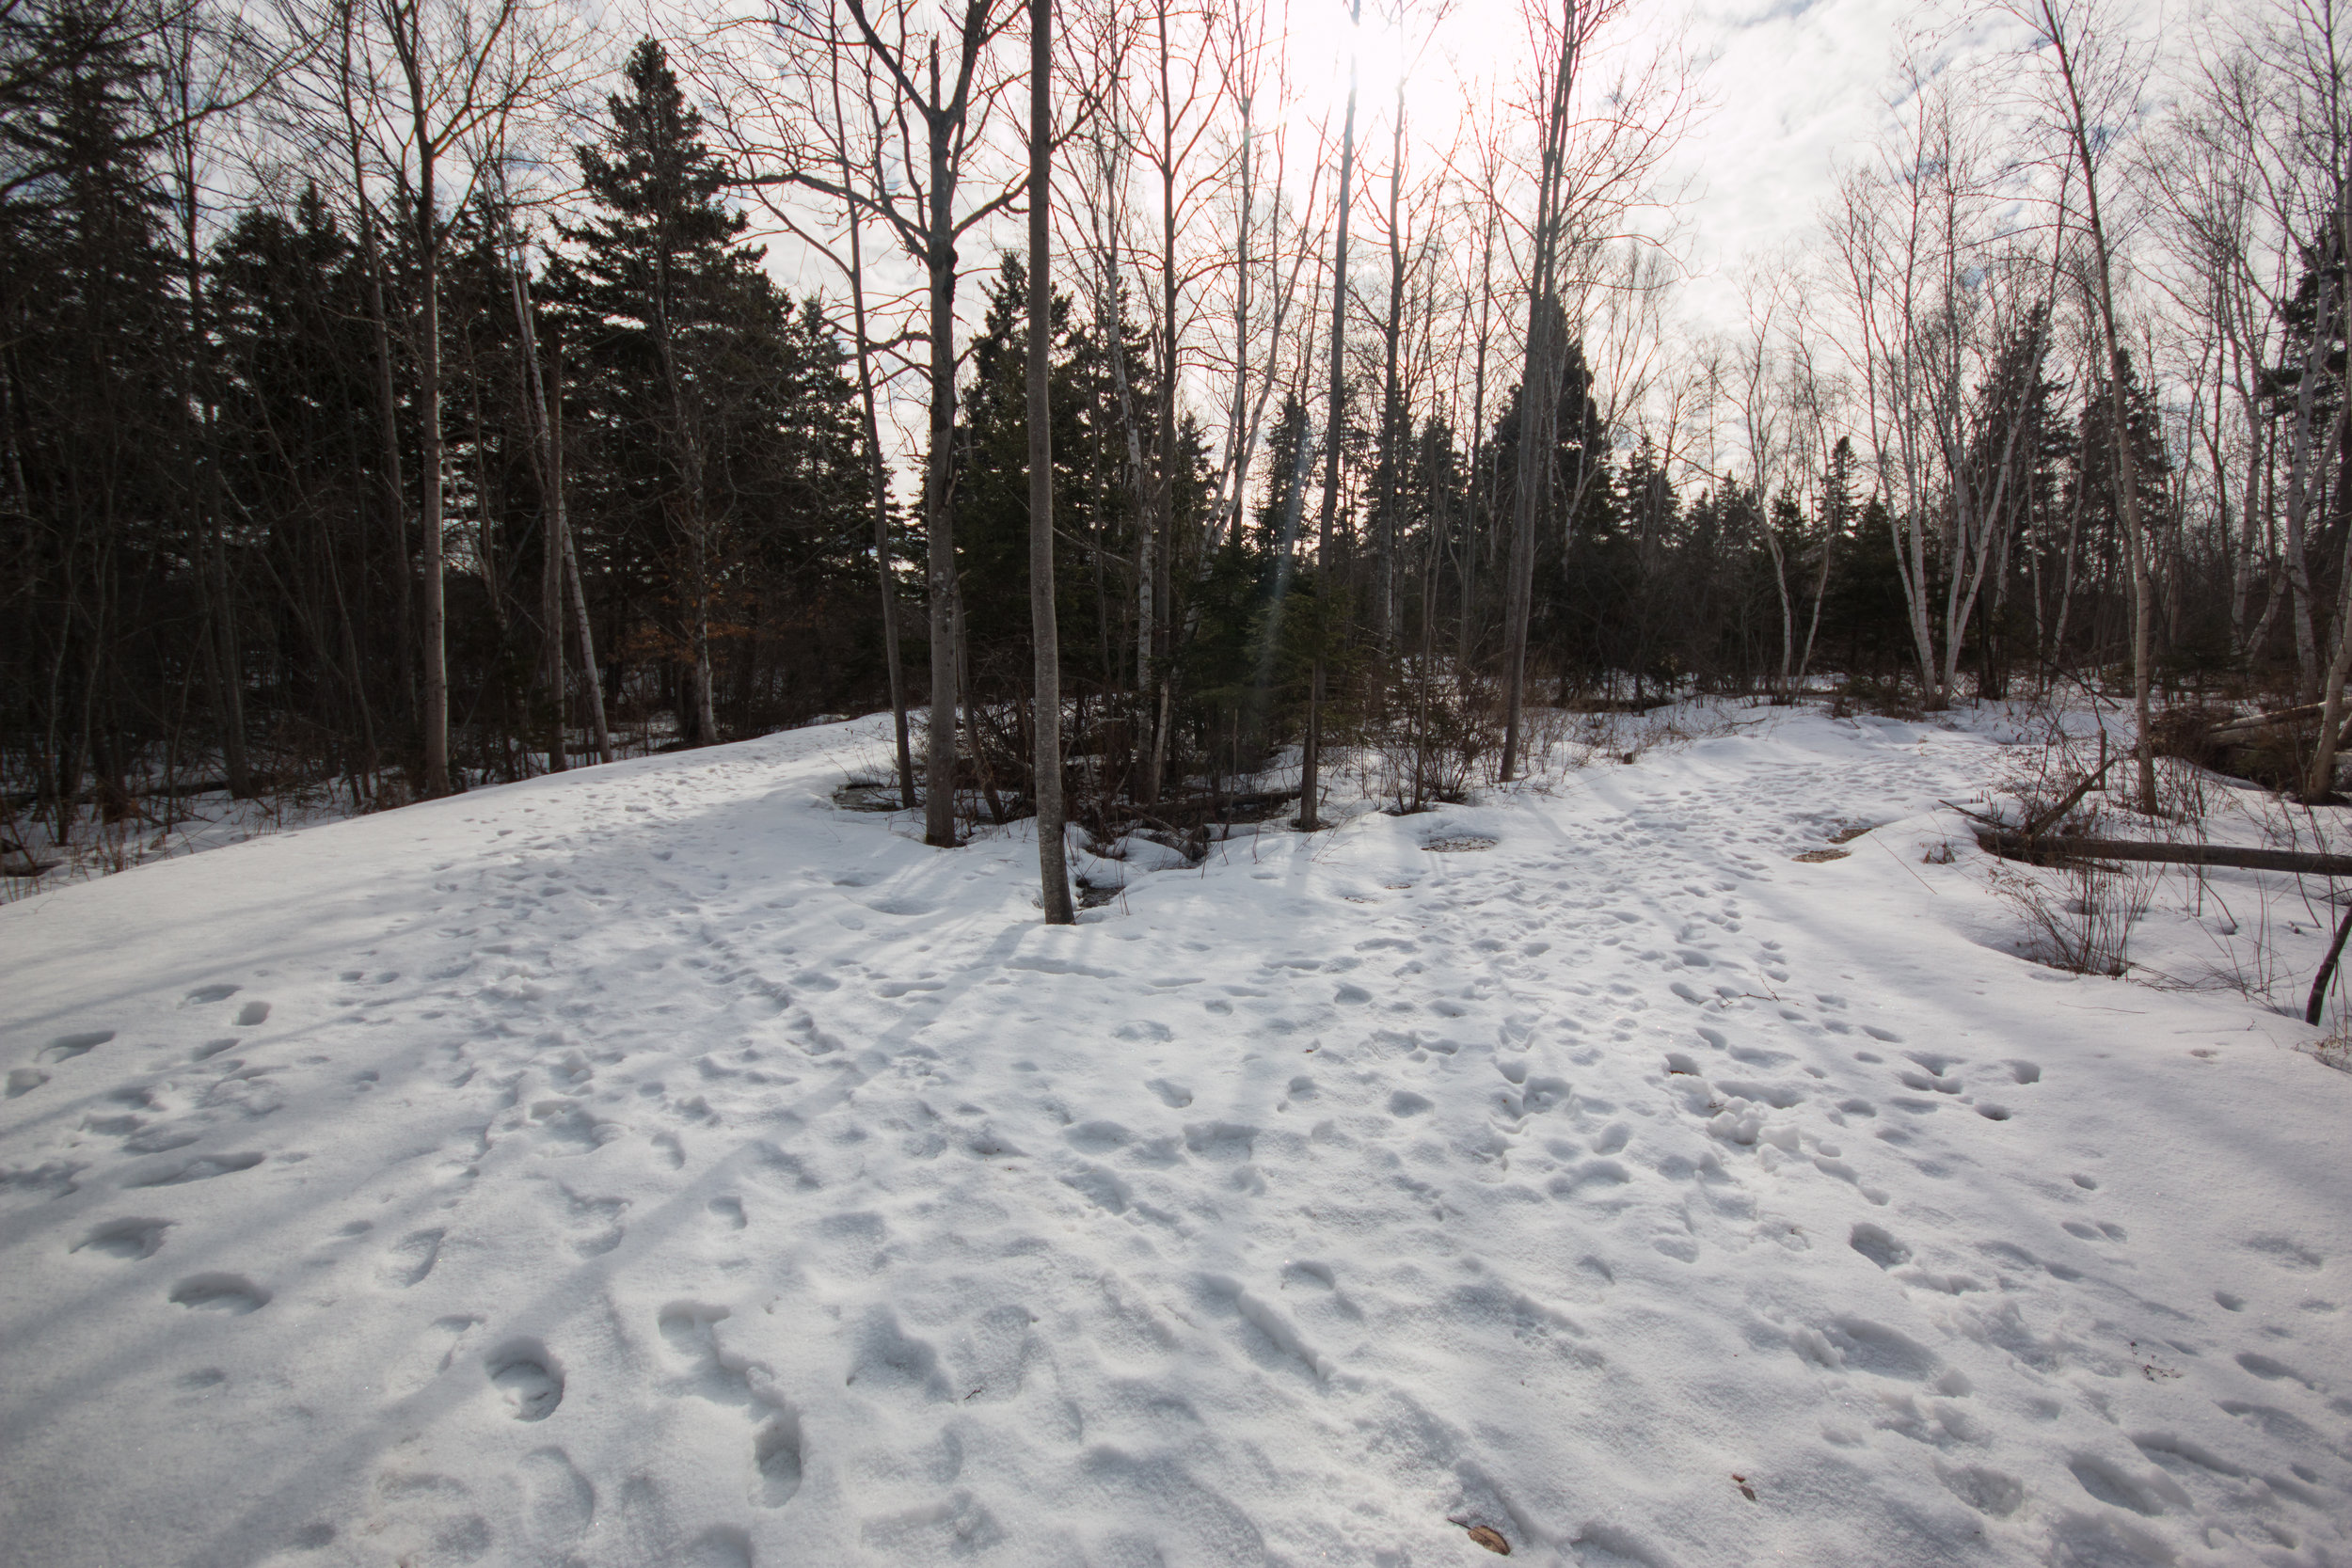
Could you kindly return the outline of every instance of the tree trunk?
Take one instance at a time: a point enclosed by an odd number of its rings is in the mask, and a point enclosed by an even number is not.
[[[892,578],[889,518],[888,473],[881,444],[871,350],[863,289],[862,224],[853,207],[849,218],[850,281],[856,363],[863,420],[869,454],[875,556],[882,637],[894,729],[897,767],[902,807],[911,811],[917,803],[898,635],[897,596]]]
[[[1409,435],[1410,418],[1402,408],[1399,383],[1400,340],[1404,309],[1405,259],[1400,230],[1402,172],[1405,155],[1405,90],[1401,79],[1396,91],[1388,211],[1389,308],[1383,334],[1383,370],[1374,626],[1375,641],[1385,657],[1395,637],[1397,504],[1401,486],[1402,445]]]
[[[1509,783],[1520,770],[1524,694],[1536,526],[1546,511],[1555,451],[1558,388],[1565,325],[1560,307],[1558,272],[1562,236],[1561,188],[1570,99],[1580,58],[1582,18],[1570,10],[1548,103],[1539,166],[1531,262],[1527,360],[1519,400],[1520,425],[1505,626],[1505,734],[1499,769],[1500,780]]]
[[[1053,523],[1054,490],[1050,396],[1051,309],[1051,152],[1050,52],[1052,0],[1031,0],[1031,83],[1027,412],[1028,417],[1030,596],[1034,654],[1033,783],[1043,914],[1048,925],[1069,925],[1076,922],[1066,860],[1060,735],[1061,725]]]
[[[1324,488],[1320,507],[1316,568],[1316,618],[1307,731],[1302,754],[1300,828],[1312,832],[1321,827],[1318,807],[1323,707],[1326,693],[1327,641],[1331,621],[1328,603],[1343,429],[1345,304],[1348,241],[1353,195],[1353,159],[1358,63],[1352,40],[1344,116],[1333,267],[1333,289]],[[1360,29],[1361,0],[1351,0],[1351,30]]]
[[[419,205],[419,267],[421,300],[418,374],[421,436],[421,525],[423,554],[421,644],[424,703],[425,795],[436,797],[452,793],[443,564],[439,320],[437,295],[438,227],[433,215],[435,192],[432,156],[422,156]]]
[[[954,307],[957,258],[952,216],[955,167],[950,151],[954,129],[944,110],[926,111],[930,178],[930,233],[926,256],[930,295],[929,438],[924,492],[928,539],[928,578],[931,679],[927,744],[926,843],[934,847],[957,847],[954,798],[957,715],[957,658],[953,610],[956,584],[952,495],[956,365]],[[935,43],[930,57],[932,101],[939,98],[939,64]]]
[[[1167,2],[1160,0],[1156,11],[1162,135],[1159,169],[1162,188],[1161,219],[1160,381],[1157,440],[1160,459],[1152,491],[1152,524],[1142,547],[1147,556],[1156,549],[1159,569],[1148,580],[1145,594],[1152,597],[1144,651],[1158,692],[1157,714],[1145,713],[1150,736],[1139,803],[1158,804],[1167,744],[1165,719],[1168,705],[1167,656],[1174,608],[1175,493],[1177,456],[1176,401],[1178,309],[1176,157],[1173,100],[1170,89]]]
[[[2060,71],[2071,112],[2068,129],[2077,164],[2083,172],[2100,333],[2108,366],[2108,393],[2114,430],[2118,508],[2130,556],[2134,595],[2133,641],[2137,733],[2135,747],[2142,810],[2152,815],[2158,809],[2152,736],[2151,681],[2153,580],[2140,514],[2137,453],[2131,436],[2123,378],[2124,364],[2112,292],[2110,248],[2101,209],[2095,160],[2089,143],[2091,131],[2077,77],[2074,48],[2056,14],[2057,0],[2042,0],[2042,16]]]

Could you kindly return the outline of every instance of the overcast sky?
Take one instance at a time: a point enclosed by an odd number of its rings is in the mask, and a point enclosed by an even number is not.
[[[1672,310],[1686,328],[1731,327],[1742,315],[1736,274],[1745,261],[1818,249],[1819,215],[1839,162],[1864,157],[1893,121],[1901,59],[1913,53],[1937,70],[2009,59],[2026,36],[2019,23],[1963,0],[1631,0],[1615,26],[1619,47],[1637,54],[1662,45],[1686,55],[1705,107],[1661,175],[1661,187],[1678,193],[1676,251],[1688,271]],[[1460,114],[1463,97],[1510,74],[1527,55],[1521,0],[1454,0],[1430,54],[1412,36],[1435,0],[1409,0],[1402,30],[1386,30],[1373,20],[1381,0],[1365,0],[1366,32],[1356,45],[1361,64],[1359,135],[1376,138],[1398,74],[1405,74],[1416,131]],[[1288,8],[1293,70],[1302,85],[1305,116],[1334,106],[1343,93],[1349,45],[1346,0],[1263,0]],[[2121,12],[2151,38],[2162,27],[2178,39],[2207,0],[2174,1]],[[961,301],[968,321],[977,317],[980,278],[993,268],[993,245],[967,245],[967,280]],[[796,289],[834,286],[822,271],[800,269],[781,249],[775,260]],[[999,239],[1020,245],[1014,224]]]

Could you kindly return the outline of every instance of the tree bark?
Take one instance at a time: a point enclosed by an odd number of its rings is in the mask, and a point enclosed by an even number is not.
[[[441,233],[437,213],[437,142],[430,121],[435,88],[426,82],[422,40],[409,29],[421,29],[422,22],[411,8],[397,23],[394,38],[406,81],[419,170],[415,220],[421,315],[417,339],[423,581],[421,632],[423,687],[424,795],[437,798],[452,793],[444,572],[438,265]]]
[[[956,170],[950,149],[954,127],[945,112],[927,110],[930,219],[927,255],[930,322],[929,437],[924,489],[928,539],[928,578],[930,645],[930,702],[927,735],[926,844],[946,848],[958,846],[954,802],[958,687],[954,607],[956,578],[952,513],[953,449],[956,388],[954,301],[957,258],[952,214]],[[932,102],[939,99],[939,60],[935,42],[930,63]]]
[[[1979,832],[1979,847],[1999,857],[2037,864],[2058,859],[2086,859],[2261,870],[2329,877],[2352,877],[2352,856],[2195,844],[2177,844],[2058,835],[2028,836],[2006,832]]]
[[[1328,634],[1331,621],[1327,598],[1332,583],[1333,547],[1344,421],[1344,337],[1348,241],[1353,198],[1353,165],[1357,83],[1356,40],[1352,36],[1344,115],[1333,268],[1333,288],[1324,487],[1320,506],[1316,567],[1316,617],[1308,721],[1302,754],[1300,828],[1312,832],[1321,827],[1318,803]],[[1361,0],[1352,0],[1350,13],[1351,33],[1360,32]]]
[[[1051,0],[1031,0],[1031,120],[1030,129],[1027,411],[1028,416],[1030,600],[1034,651],[1034,793],[1043,913],[1048,925],[1074,925],[1075,917],[1067,864],[1060,737],[1061,724],[1053,522],[1054,489],[1050,396],[1051,306]]]
[[[876,391],[863,284],[862,223],[853,205],[849,212],[850,290],[862,417],[868,447],[875,555],[882,637],[894,729],[897,768],[902,807],[911,810],[917,804],[898,625],[897,596],[892,577],[889,518],[888,472],[880,439]]]
[[[2152,639],[2154,589],[2152,565],[2140,515],[2137,454],[2134,449],[2123,379],[2124,362],[2112,291],[2110,245],[2101,207],[2095,159],[2088,140],[2091,133],[2077,74],[2075,45],[2058,15],[2058,0],[2041,0],[2041,21],[2053,48],[2069,108],[2068,134],[2084,178],[2088,226],[2092,244],[2098,322],[2108,369],[2108,395],[2113,426],[2119,515],[2128,549],[2134,598],[2133,642],[2137,735],[2135,747],[2142,810],[2153,815],[2157,805],[2151,721]]]

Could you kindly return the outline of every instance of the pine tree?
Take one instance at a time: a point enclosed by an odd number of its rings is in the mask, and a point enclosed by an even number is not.
[[[740,377],[737,338],[776,320],[774,292],[759,270],[762,249],[739,242],[748,220],[720,200],[728,171],[703,136],[700,117],[687,103],[660,42],[644,38],[631,51],[623,71],[627,90],[608,98],[609,127],[602,143],[577,149],[584,184],[598,212],[584,224],[560,230],[580,251],[555,266],[551,292],[577,320],[573,331],[599,376],[594,396],[610,451],[650,456],[619,481],[647,517],[646,532],[662,546],[674,596],[672,657],[687,673],[682,720],[689,743],[706,745],[719,740],[711,638],[735,495],[725,481],[724,426],[742,423],[746,411],[727,396]]]
[[[59,66],[27,84],[3,133],[12,178],[0,203],[0,417],[8,443],[4,502],[13,578],[3,600],[12,660],[50,677],[21,696],[40,750],[43,804],[54,806],[59,839],[69,831],[86,768],[94,766],[110,802],[120,803],[135,745],[153,731],[153,709],[133,693],[153,690],[186,642],[195,608],[177,566],[187,558],[181,453],[174,451],[184,421],[171,401],[186,327],[162,222],[165,201],[150,155],[154,138],[140,103],[155,69],[129,11],[79,0],[55,0],[33,12],[34,48]]]

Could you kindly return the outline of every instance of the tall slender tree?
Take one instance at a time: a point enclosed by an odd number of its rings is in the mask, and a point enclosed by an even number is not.
[[[1051,252],[1053,119],[1051,50],[1053,0],[1030,0],[1029,253],[1026,382],[1028,420],[1030,596],[1034,655],[1034,792],[1043,911],[1049,925],[1075,923],[1066,856],[1061,748],[1062,713],[1055,577],[1053,441],[1050,398],[1052,330]]]

